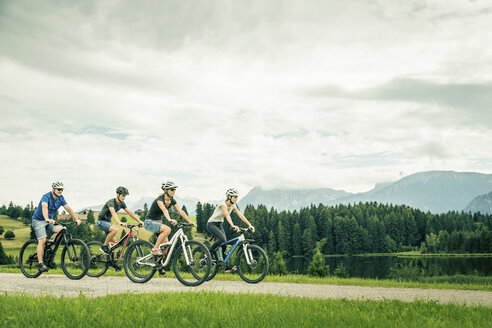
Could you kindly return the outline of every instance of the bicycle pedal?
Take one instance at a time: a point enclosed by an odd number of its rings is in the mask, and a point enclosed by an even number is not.
[[[159,269],[158,273],[159,271],[159,275],[165,275],[166,273],[166,271],[162,268],[160,269]]]

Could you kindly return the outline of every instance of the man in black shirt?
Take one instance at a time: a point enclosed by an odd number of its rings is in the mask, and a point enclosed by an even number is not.
[[[108,200],[103,207],[98,217],[96,225],[99,229],[107,233],[106,239],[101,249],[105,253],[109,255],[110,251],[108,246],[109,242],[117,242],[114,238],[118,231],[118,226],[111,224],[111,217],[120,225],[126,227],[128,224],[120,222],[117,213],[120,209],[124,209],[129,215],[131,217],[141,224],[143,225],[143,223],[130,209],[129,210],[124,202],[126,197],[129,193],[127,188],[121,186],[116,189],[117,197],[112,199]]]

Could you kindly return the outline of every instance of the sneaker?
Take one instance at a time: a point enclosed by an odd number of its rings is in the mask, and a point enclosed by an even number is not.
[[[38,270],[41,272],[47,272],[49,270],[47,266],[43,263],[39,263],[38,266]]]
[[[228,265],[225,268],[225,273],[231,273],[236,272],[237,269],[236,266],[232,266]]]
[[[157,256],[162,255],[162,253],[160,249],[158,249],[152,248],[151,252],[152,254]]]
[[[121,271],[121,267],[117,264],[113,264],[115,265],[113,266],[116,272],[117,272]]]
[[[102,247],[101,245],[100,251],[107,255],[110,255],[110,250],[108,246],[109,245],[103,245]]]
[[[166,273],[165,269],[164,268],[160,268],[158,271],[160,275],[165,275]]]

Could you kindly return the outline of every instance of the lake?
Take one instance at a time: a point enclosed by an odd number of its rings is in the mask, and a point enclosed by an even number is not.
[[[404,266],[413,266],[423,270],[425,276],[440,276],[461,274],[466,275],[492,276],[492,256],[480,256],[469,257],[463,256],[447,256],[431,257],[423,255],[414,257],[394,255],[388,255],[374,256],[370,256],[347,256],[325,257],[325,261],[329,265],[331,275],[340,263],[344,265],[349,277],[370,278],[384,279],[388,277],[392,268]],[[303,258],[296,257],[284,260],[290,273],[306,274],[310,261]]]

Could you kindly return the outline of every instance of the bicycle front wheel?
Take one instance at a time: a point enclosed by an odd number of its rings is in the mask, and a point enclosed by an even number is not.
[[[247,244],[242,246],[239,250],[237,254],[236,261],[237,271],[241,278],[245,281],[249,283],[257,283],[263,280],[268,273],[269,265],[267,256],[265,252],[260,246]]]
[[[86,244],[81,240],[76,239],[72,239],[67,242],[62,251],[61,256],[61,265],[62,269],[65,274],[69,279],[76,280],[80,279],[86,275],[90,266],[91,256],[90,252]]]
[[[42,273],[38,269],[37,249],[38,241],[36,240],[29,240],[22,246],[19,257],[19,262],[21,271],[26,277],[31,278],[36,278]]]
[[[211,267],[211,256],[207,247],[200,242],[191,240],[185,243],[186,254],[183,249],[183,245],[180,245],[176,250],[173,260],[173,270],[178,280],[183,284],[187,286],[197,286],[203,283],[207,278],[210,273]],[[189,263],[185,260],[188,256]]]
[[[124,269],[127,276],[130,280],[136,283],[144,283],[151,279],[156,272],[155,265],[156,265],[154,257],[151,252],[153,246],[150,242],[143,240],[138,240],[129,245],[125,253]]]
[[[108,255],[104,254],[100,249],[103,245],[103,243],[96,241],[92,241],[87,244],[91,255],[89,268],[87,274],[88,276],[93,277],[99,277],[103,275],[108,269],[109,265],[109,259]]]

